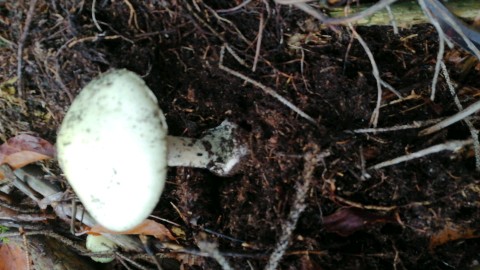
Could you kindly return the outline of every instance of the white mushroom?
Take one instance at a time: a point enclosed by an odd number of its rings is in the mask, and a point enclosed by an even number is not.
[[[86,248],[90,251],[96,253],[107,252],[111,252],[115,250],[117,246],[114,242],[105,237],[101,235],[96,236],[94,235],[88,235],[86,241]],[[91,256],[91,259],[97,262],[104,263],[108,263],[114,260],[113,258],[109,257],[101,257]]]
[[[247,153],[247,149],[235,136],[236,125],[225,120],[219,127],[207,131],[205,136],[200,139],[167,136],[167,123],[154,95],[139,76],[132,72],[122,69],[108,72],[91,81],[75,99],[64,118],[57,137],[57,152],[59,163],[68,181],[86,208],[95,220],[108,229],[115,231],[126,231],[140,224],[154,209],[163,190],[166,176],[167,166],[186,166],[209,169],[218,175],[228,175],[236,168],[240,160]]]

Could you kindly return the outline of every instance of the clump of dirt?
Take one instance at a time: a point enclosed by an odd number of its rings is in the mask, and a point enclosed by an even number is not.
[[[376,170],[369,168],[375,164],[453,140],[464,140],[470,137],[469,129],[460,123],[432,135],[419,137],[417,127],[386,132],[361,132],[357,130],[368,128],[377,98],[377,89],[370,62],[364,50],[344,27],[329,28],[317,25],[308,15],[290,7],[255,1],[238,10],[227,10],[234,4],[228,1],[97,1],[93,18],[91,1],[37,1],[22,55],[22,96],[2,90],[0,100],[2,110],[0,130],[2,142],[20,132],[30,132],[54,143],[57,129],[71,101],[86,83],[100,73],[112,68],[126,68],[140,74],[155,93],[164,112],[172,135],[200,137],[202,132],[228,119],[241,127],[251,150],[240,172],[224,179],[201,169],[170,168],[168,183],[154,215],[169,221],[164,224],[175,232],[183,232],[175,244],[183,248],[176,251],[153,240],[153,251],[173,260],[164,261],[166,269],[219,269],[217,262],[196,251],[200,239],[218,244],[218,249],[235,269],[263,269],[282,235],[299,186],[306,181],[303,169],[310,162],[304,158],[311,144],[320,149],[303,211],[278,269],[411,269],[427,267],[431,269],[459,268],[464,269],[478,265],[479,183],[472,150],[467,147],[455,152],[445,151]],[[384,88],[378,127],[402,126],[452,115],[457,111],[444,79],[440,79],[435,102],[429,99],[437,48],[437,34],[429,25],[418,25],[394,35],[392,27],[357,27],[358,32],[371,49],[384,81],[396,88],[404,100]],[[3,43],[0,49],[1,65],[0,84],[16,77],[18,61],[15,56],[29,6],[27,1],[7,1],[0,4],[2,24],[9,27],[0,31],[1,36],[12,43]],[[453,81],[459,78],[457,96],[466,105],[473,102],[480,86],[478,68],[460,72],[460,63],[449,62],[449,67]],[[260,88],[222,69],[220,63],[222,45],[228,47],[222,64],[272,89],[314,119],[312,123]],[[58,219],[58,232],[73,239],[66,231],[68,225]],[[154,261],[143,258],[140,262],[154,268]],[[454,49],[448,55],[467,55]],[[122,268],[119,258],[112,267]]]

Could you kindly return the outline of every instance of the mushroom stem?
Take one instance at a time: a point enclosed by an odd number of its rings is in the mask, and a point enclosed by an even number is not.
[[[179,166],[188,167],[205,168],[218,175],[223,176],[232,174],[241,160],[247,154],[247,147],[240,142],[236,133],[237,126],[229,121],[225,120],[218,127],[208,130],[202,138],[197,139],[182,137],[167,136],[168,152],[168,166]]]

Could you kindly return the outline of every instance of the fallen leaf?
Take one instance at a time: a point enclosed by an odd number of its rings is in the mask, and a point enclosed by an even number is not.
[[[153,236],[158,239],[162,241],[168,240],[172,240],[172,241],[176,239],[167,228],[163,225],[152,220],[147,219],[136,227],[130,230],[121,232],[117,232],[109,230],[100,225],[96,225],[86,232],[92,234],[100,234],[104,233],[115,234],[129,235],[133,234],[138,235],[148,235]]]
[[[444,228],[437,232],[431,236],[429,246],[430,250],[434,249],[438,246],[445,244],[452,241],[456,241],[466,239],[480,238],[480,233],[471,228],[454,224],[449,222],[447,222]]]
[[[28,264],[26,258],[26,253],[19,247],[16,244],[11,243],[7,244],[2,244],[0,247],[0,270],[12,270],[25,269],[29,269]]]
[[[374,224],[378,223],[397,222],[393,215],[389,214],[388,215],[376,213],[364,209],[349,207],[351,208],[342,208],[338,210],[334,213],[328,216],[324,217],[323,221],[323,225],[325,229],[329,232],[333,232],[338,234],[342,236],[348,236],[352,234],[357,231],[362,230]]]
[[[33,136],[26,134],[21,134],[9,139],[5,143],[0,146],[0,165],[7,164],[13,169],[17,169],[22,167],[26,165],[37,161],[46,159],[53,158],[55,154],[55,150],[54,146],[47,141],[43,139]]]
[[[185,231],[178,227],[174,226],[171,230],[176,236],[184,240],[186,240],[186,235]]]

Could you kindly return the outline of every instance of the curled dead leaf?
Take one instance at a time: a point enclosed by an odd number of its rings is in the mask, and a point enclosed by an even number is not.
[[[26,165],[37,161],[46,159],[53,158],[55,154],[55,150],[54,146],[47,141],[41,138],[26,134],[21,134],[9,139],[5,143],[0,146],[0,165],[7,164],[13,169],[17,169],[22,167]]]
[[[480,234],[478,230],[475,230],[466,226],[457,225],[450,222],[447,222],[443,229],[442,229],[431,236],[429,245],[430,251],[441,245],[445,244],[449,242],[461,240],[466,239],[480,238]]]

